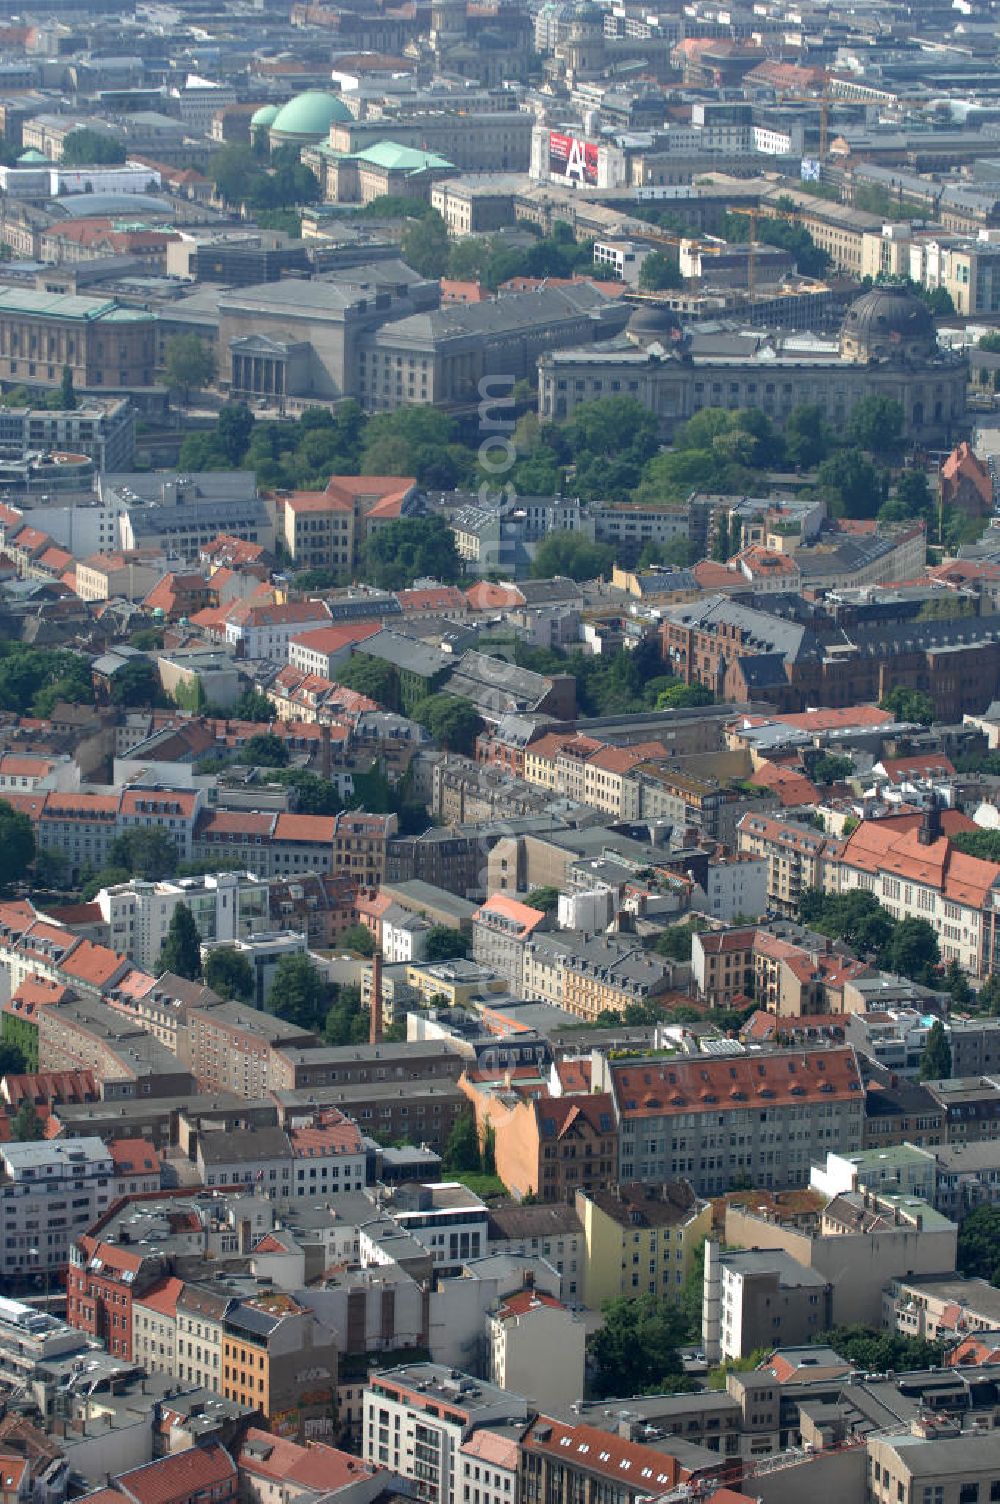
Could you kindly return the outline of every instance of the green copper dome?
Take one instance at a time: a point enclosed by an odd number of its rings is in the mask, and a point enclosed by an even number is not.
[[[40,152],[33,148],[31,148],[22,153],[17,159],[17,165],[33,165],[47,163],[48,159]]]
[[[251,128],[266,127],[271,126],[279,112],[279,106],[272,104],[265,104],[260,107],[252,114],[250,123]]]
[[[332,124],[349,121],[354,118],[346,105],[337,95],[317,90],[310,90],[296,96],[280,109],[271,124],[272,137],[277,140],[320,141],[326,137]]]

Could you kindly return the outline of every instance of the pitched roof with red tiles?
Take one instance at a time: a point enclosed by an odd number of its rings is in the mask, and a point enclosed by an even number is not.
[[[588,1059],[574,1059],[564,1058],[555,1062],[554,1068],[564,1095],[590,1091],[592,1079],[592,1062]]]
[[[396,597],[404,614],[425,611],[445,612],[451,610],[465,610],[469,607],[465,595],[456,586],[438,586],[421,589],[410,589],[397,592]]]
[[[524,1317],[533,1310],[545,1308],[556,1309],[566,1309],[561,1301],[552,1296],[536,1290],[525,1290],[506,1297],[496,1313],[498,1319],[503,1320]]]
[[[149,1141],[139,1138],[121,1138],[110,1140],[107,1147],[113,1162],[116,1173],[121,1175],[150,1173],[159,1171],[160,1163],[155,1146]]]
[[[475,1458],[484,1463],[512,1472],[516,1472],[520,1456],[518,1444],[515,1439],[492,1432],[486,1427],[481,1427],[472,1433],[461,1447],[462,1453]]]
[[[168,1317],[175,1317],[178,1298],[184,1287],[183,1280],[170,1276],[163,1279],[135,1299],[136,1303]]]
[[[500,584],[487,581],[479,581],[464,592],[466,600],[471,609],[478,611],[508,609],[525,604],[525,598],[514,584]]]
[[[881,766],[890,782],[894,785],[917,778],[931,779],[956,776],[956,770],[951,760],[942,753],[932,753],[928,752],[920,755],[893,759],[882,759]]]
[[[254,1476],[290,1482],[306,1489],[324,1494],[331,1493],[373,1476],[373,1471],[360,1459],[327,1444],[313,1441],[306,1446],[257,1428],[249,1428],[238,1459],[240,1470]]]
[[[196,1495],[214,1498],[221,1497],[214,1492],[219,1486],[228,1484],[235,1490],[237,1470],[227,1451],[218,1443],[210,1442],[163,1458],[120,1475],[116,1481],[118,1488],[136,1504],[178,1504]]]
[[[757,1105],[764,1107],[817,1104],[857,1099],[862,1090],[857,1061],[852,1047],[805,1052],[784,1052],[761,1056],[717,1059],[694,1057],[611,1063],[611,1085],[618,1100],[620,1116],[627,1120],[664,1116],[695,1110],[719,1112],[727,1108],[741,1110]]]
[[[321,816],[278,813],[274,834],[274,841],[304,842],[325,846],[331,846],[334,840],[336,828],[334,816]]]
[[[667,1492],[697,1473],[718,1471],[718,1463],[707,1469],[690,1467],[682,1464],[667,1452],[625,1440],[611,1432],[587,1425],[569,1425],[545,1415],[539,1415],[522,1438],[521,1449],[546,1454],[557,1460],[608,1479],[633,1485],[636,1492],[651,1496]]]
[[[602,1136],[614,1132],[614,1103],[610,1092],[537,1098],[533,1102],[540,1135],[545,1141],[562,1139],[582,1128]]]
[[[65,1000],[70,994],[70,990],[62,984],[32,972],[27,975],[16,989],[4,1003],[2,1011],[27,1018],[34,1018],[39,1007]]]
[[[488,899],[475,914],[474,919],[499,927],[508,928],[523,936],[530,934],[545,918],[546,913],[498,892]]]
[[[86,939],[79,939],[68,956],[63,957],[59,967],[67,976],[96,987],[102,987],[106,985],[130,964],[125,955]]]
[[[913,883],[934,888],[947,900],[965,907],[983,908],[991,891],[1000,887],[1000,864],[968,855],[957,850],[948,837],[960,830],[976,830],[977,826],[957,811],[945,810],[940,813],[942,834],[925,845],[920,839],[923,817],[920,813],[863,821],[845,841],[841,861],[849,867],[879,876],[887,873]]]
[[[322,1114],[318,1123],[300,1128],[288,1128],[287,1133],[294,1157],[301,1158],[334,1154],[357,1154],[361,1148],[361,1134],[356,1124],[336,1109],[329,1109]]]
[[[7,1075],[4,1079],[3,1092],[5,1100],[15,1109],[23,1102],[30,1100],[37,1105],[77,1105],[100,1098],[100,1090],[93,1072],[87,1069],[64,1071],[47,1071]]]
[[[820,796],[815,786],[800,770],[783,766],[766,760],[758,768],[749,780],[754,786],[767,789],[774,793],[783,807],[787,808],[805,805],[814,806],[820,802]]]
[[[382,626],[380,621],[347,622],[304,632],[291,638],[291,645],[326,655],[333,654],[356,643],[363,641],[379,632]]]

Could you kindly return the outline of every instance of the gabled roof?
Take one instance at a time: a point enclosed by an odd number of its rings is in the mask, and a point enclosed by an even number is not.
[[[120,1475],[116,1480],[118,1488],[136,1504],[173,1504],[197,1495],[209,1498],[219,1498],[213,1491],[221,1485],[229,1484],[235,1490],[237,1470],[227,1451],[219,1443],[210,1442],[205,1445],[192,1447]]]

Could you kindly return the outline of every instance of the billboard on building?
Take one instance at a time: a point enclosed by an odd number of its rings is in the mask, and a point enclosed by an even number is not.
[[[576,137],[549,131],[549,168],[552,175],[574,182],[597,186],[598,178],[598,146]]]

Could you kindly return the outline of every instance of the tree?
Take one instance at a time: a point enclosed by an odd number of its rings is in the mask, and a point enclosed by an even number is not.
[[[30,819],[26,814],[15,810],[6,800],[0,800],[0,887],[7,888],[24,878],[35,856],[36,847],[34,834]]]
[[[207,954],[203,966],[203,978],[207,986],[222,998],[251,1004],[254,999],[254,976],[250,962],[243,953],[225,946],[213,947]]]
[[[824,753],[811,760],[809,764],[809,775],[813,782],[826,785],[843,781],[851,777],[855,769],[850,758],[843,755]]]
[[[248,448],[254,425],[254,416],[245,402],[227,402],[220,409],[217,422],[216,437],[219,445],[227,461],[233,466],[239,465]]]
[[[934,504],[926,472],[918,469],[906,469],[899,475],[895,486],[894,499],[901,510],[904,518],[927,518],[932,514]]]
[[[344,807],[334,783],[324,777],[303,769],[278,770],[273,776],[276,781],[295,790],[295,809],[297,813],[328,816],[339,813]]]
[[[823,408],[816,404],[803,404],[792,409],[786,422],[784,432],[787,460],[801,469],[811,469],[827,457],[830,448],[831,436],[826,422]]]
[[[370,1030],[370,1010],[361,1006],[361,994],[358,986],[339,988],[334,1001],[326,1015],[323,1031],[325,1042],[334,1046],[368,1043]]]
[[[236,720],[255,722],[273,721],[277,715],[277,708],[264,692],[248,687],[241,695],[232,707],[232,718]]]
[[[470,756],[474,755],[476,739],[485,724],[469,700],[451,694],[437,693],[420,699],[411,711],[412,718],[426,729],[443,750]]]
[[[557,912],[560,893],[559,887],[548,885],[529,890],[526,900],[528,906],[550,914]]]
[[[922,691],[909,689],[901,685],[897,685],[880,701],[880,708],[890,712],[899,722],[915,722],[929,727],[937,717],[936,707],[931,697]]]
[[[692,958],[693,935],[706,927],[704,921],[693,918],[682,924],[668,926],[656,940],[654,948],[657,954],[679,962],[689,962]]]
[[[943,1345],[855,1324],[834,1328],[820,1333],[813,1339],[816,1344],[832,1347],[841,1357],[867,1372],[904,1372],[939,1367],[943,1361]]]
[[[481,1153],[475,1118],[471,1113],[462,1113],[455,1119],[444,1148],[443,1165],[446,1172],[478,1172],[481,1168]]]
[[[162,696],[160,681],[155,665],[145,659],[138,658],[129,660],[111,677],[110,702],[119,707],[145,707],[154,705]]]
[[[59,394],[59,409],[65,411],[75,410],[77,403],[74,387],[73,371],[69,365],[65,365],[62,370]]]
[[[852,518],[865,519],[875,516],[882,498],[878,474],[873,466],[854,449],[837,451],[819,465],[817,475],[818,485],[834,512]]]
[[[637,1298],[621,1297],[605,1302],[602,1308],[604,1319],[603,1326],[588,1339],[588,1351],[595,1368],[594,1388],[598,1397],[629,1396],[668,1387],[683,1372],[679,1348],[686,1336],[684,1316],[675,1305],[662,1297],[646,1294]]]
[[[419,219],[410,221],[403,233],[400,245],[403,260],[423,277],[437,279],[443,276],[447,270],[449,251],[447,228],[440,214],[434,211]]]
[[[880,957],[880,964],[885,968],[924,985],[934,985],[935,972],[940,960],[939,946],[935,932],[927,920],[911,916],[904,919],[896,925]]]
[[[942,1080],[950,1078],[952,1069],[952,1052],[943,1022],[937,1018],[929,1030],[918,1073],[920,1080]]]
[[[365,547],[366,579],[384,589],[397,590],[410,587],[416,579],[424,577],[436,579],[447,584],[454,583],[461,575],[461,562],[456,551],[454,534],[440,515],[427,517],[403,517],[392,521],[370,534]]]
[[[0,1047],[0,1079],[9,1074],[23,1074],[27,1068],[27,1063],[24,1053],[18,1045],[8,1042],[1,1042]]]
[[[365,426],[361,450],[361,474],[413,476],[423,485],[432,489],[450,489],[471,476],[473,465],[472,453],[456,443],[456,424],[453,418],[429,406],[413,405],[375,416]]]
[[[178,855],[175,840],[166,830],[155,827],[136,827],[128,829],[112,843],[108,858],[109,867],[125,871],[126,876],[138,877],[146,881],[159,881],[174,875],[177,869]]]
[[[648,291],[656,291],[681,288],[683,283],[677,255],[668,255],[661,251],[652,251],[644,260],[639,272],[639,288]]]
[[[247,766],[283,768],[288,764],[290,754],[287,743],[284,739],[273,732],[260,732],[248,738],[238,755],[238,761],[243,765]]]
[[[435,925],[428,932],[425,938],[423,959],[428,963],[467,958],[469,946],[467,937],[459,930],[445,925]]]
[[[851,412],[848,427],[848,438],[861,448],[877,455],[890,455],[898,449],[904,429],[904,415],[902,405],[895,399],[872,395],[861,399]]]
[[[363,924],[357,923],[346,929],[340,937],[339,945],[345,949],[354,951],[366,957],[370,957],[374,955],[376,947],[375,940],[370,929]]]
[[[954,959],[949,962],[945,975],[945,984],[955,1006],[961,1009],[968,1008],[975,1000],[975,996],[966,975],[958,961]]]
[[[328,1001],[328,989],[312,958],[303,952],[283,956],[276,967],[274,977],[266,999],[266,1007],[269,1012],[304,1029],[314,1029],[325,1019]]]
[[[64,167],[76,167],[98,165],[111,165],[124,163],[126,154],[124,143],[115,137],[88,127],[80,127],[70,132],[64,141],[61,162]]]
[[[44,1125],[36,1110],[34,1102],[30,1098],[25,1100],[14,1116],[11,1123],[11,1137],[16,1142],[29,1142],[41,1140],[44,1136]]]
[[[392,709],[398,702],[399,687],[397,674],[390,664],[359,652],[351,656],[337,671],[337,683],[369,698],[377,704]]]
[[[191,389],[201,389],[211,384],[216,374],[216,362],[214,354],[197,334],[172,336],[166,343],[164,361],[164,385],[182,391],[184,404],[189,402]]]
[[[582,581],[610,575],[614,560],[614,549],[610,546],[589,542],[583,535],[571,532],[552,532],[537,547],[531,568],[532,577],[542,579],[564,576],[577,581]]]
[[[960,1221],[957,1246],[957,1269],[964,1277],[987,1279],[996,1286],[1000,1280],[1000,1206],[984,1204],[977,1207]]]
[[[181,902],[176,905],[160,951],[159,964],[161,972],[168,972],[192,980],[200,977],[202,972],[200,949],[201,938],[188,904]]]

